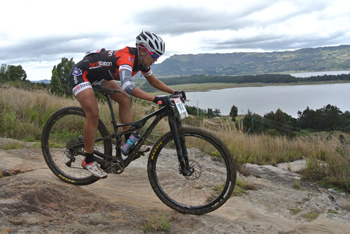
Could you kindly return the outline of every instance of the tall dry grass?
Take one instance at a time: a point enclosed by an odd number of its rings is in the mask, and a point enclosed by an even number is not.
[[[77,101],[72,99],[55,97],[42,90],[33,91],[29,91],[12,87],[0,87],[0,107],[1,111],[0,118],[0,124],[1,136],[35,141],[40,139],[41,132],[41,128],[51,114],[56,110],[65,106],[72,105],[78,105]]]
[[[350,192],[350,135],[338,132],[329,132],[313,133],[306,136],[294,138],[280,137],[275,137],[268,135],[254,135],[246,134],[234,125],[231,120],[224,119],[212,121],[205,120],[201,123],[201,127],[208,129],[222,139],[228,147],[234,156],[238,165],[246,163],[267,164],[275,165],[280,162],[289,162],[303,158],[307,160],[307,169],[302,172],[306,179],[318,180],[323,184],[332,187],[337,187]]]

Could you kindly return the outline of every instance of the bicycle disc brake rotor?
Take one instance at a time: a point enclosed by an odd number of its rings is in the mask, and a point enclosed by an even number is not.
[[[193,170],[190,176],[185,176],[186,179],[191,180],[198,180],[200,177],[202,173],[202,168],[200,164],[197,161],[191,160],[190,159],[189,164],[190,166],[188,167],[192,170]]]

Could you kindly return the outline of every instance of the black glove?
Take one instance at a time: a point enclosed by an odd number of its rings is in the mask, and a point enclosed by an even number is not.
[[[165,106],[170,104],[170,101],[168,96],[155,96],[154,100],[152,101],[155,103],[161,106]]]
[[[185,91],[175,91],[174,94],[180,94],[183,99],[186,100],[186,96]]]

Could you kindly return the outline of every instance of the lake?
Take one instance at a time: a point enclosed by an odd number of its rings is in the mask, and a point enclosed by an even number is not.
[[[311,72],[297,73],[289,74],[297,78],[304,78],[314,76],[332,75],[334,75],[349,74],[350,72],[350,71],[322,71],[320,72]]]
[[[319,109],[329,104],[336,106],[343,112],[350,110],[350,83],[343,83],[341,84],[298,85],[273,86],[255,87],[244,87],[215,90],[204,92],[186,92],[187,99],[191,101],[186,102],[186,105],[191,106],[195,106],[206,110],[210,108],[214,110],[218,108],[221,112],[221,115],[228,115],[233,105],[235,105],[238,109],[238,114],[246,114],[248,110],[261,116],[272,111],[274,112],[279,108],[284,112],[296,118],[298,110],[303,111],[308,107],[314,110]]]

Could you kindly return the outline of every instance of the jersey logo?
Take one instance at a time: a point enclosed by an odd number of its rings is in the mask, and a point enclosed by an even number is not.
[[[98,62],[90,63],[89,64],[89,69],[93,69],[103,67],[112,67],[112,62],[106,61],[96,61]]]
[[[76,67],[75,67],[72,74],[75,76],[79,76],[82,75],[82,70]]]
[[[82,83],[81,83],[74,87],[72,91],[73,91],[73,93],[75,96],[82,91],[89,88],[93,88],[91,87],[91,83],[89,82],[84,82]]]
[[[133,64],[134,62],[132,57],[129,57],[129,59]]]

